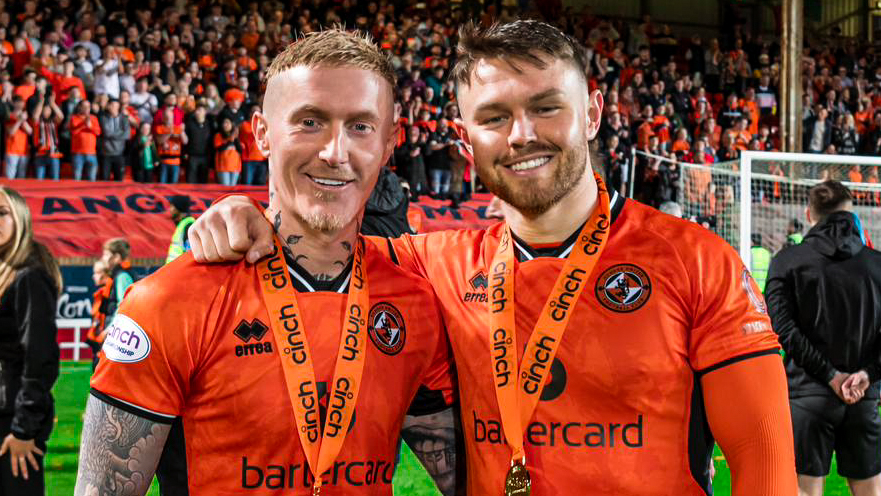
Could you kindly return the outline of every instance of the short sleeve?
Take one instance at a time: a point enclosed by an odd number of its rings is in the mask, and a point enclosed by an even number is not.
[[[715,235],[704,235],[692,241],[690,249],[695,251],[684,262],[689,275],[693,316],[689,347],[690,362],[695,370],[707,372],[739,360],[770,353],[778,353],[780,348],[776,335],[772,329],[765,302],[760,290],[738,255],[729,245]]]
[[[98,367],[91,381],[92,394],[97,397],[122,409],[157,422],[169,423],[181,413],[188,384],[196,363],[194,350],[198,349],[193,333],[201,327],[202,312],[191,304],[192,300],[179,293],[179,284],[172,284],[180,276],[177,264],[169,266],[133,285],[107,329]],[[167,277],[176,272],[178,277]]]
[[[436,413],[452,406],[456,401],[455,372],[451,355],[451,349],[441,316],[438,316],[438,325],[440,329],[440,334],[433,358],[423,374],[422,383],[408,411],[408,415],[420,416]]]

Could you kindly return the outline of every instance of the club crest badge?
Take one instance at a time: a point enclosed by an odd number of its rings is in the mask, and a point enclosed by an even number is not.
[[[650,297],[652,288],[650,279],[647,273],[638,266],[630,264],[619,264],[609,268],[599,276],[595,292],[597,298],[603,306],[612,311],[625,313],[637,310],[645,304]]]
[[[394,355],[400,352],[404,347],[406,336],[406,329],[403,317],[396,307],[386,302],[382,302],[374,305],[369,314],[369,321],[368,333],[371,340],[379,350],[388,355]]]

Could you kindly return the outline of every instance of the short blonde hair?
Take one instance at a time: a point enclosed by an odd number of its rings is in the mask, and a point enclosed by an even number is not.
[[[396,85],[396,77],[394,68],[387,56],[378,48],[369,35],[345,31],[338,27],[308,33],[290,44],[274,58],[267,70],[263,83],[267,85],[270,79],[290,68],[299,66],[312,67],[322,66],[331,67],[352,67],[373,72],[387,81],[393,90]]]

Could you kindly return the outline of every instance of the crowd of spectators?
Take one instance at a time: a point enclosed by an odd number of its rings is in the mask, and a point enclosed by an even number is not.
[[[87,0],[78,4],[69,0],[0,2],[0,122],[2,126],[6,177],[97,179],[174,183],[264,184],[268,166],[256,146],[249,118],[259,106],[260,81],[274,54],[301,34],[337,23],[370,33],[392,59],[398,75],[397,102],[401,128],[392,166],[417,198],[421,194],[458,199],[468,195],[476,181],[455,128],[458,114],[453,83],[446,77],[453,61],[456,27],[470,17],[484,23],[512,20],[517,16],[540,16],[557,24],[588,47],[590,87],[600,89],[605,97],[604,119],[596,150],[611,185],[655,206],[678,198],[681,171],[676,161],[703,164],[735,160],[741,151],[778,149],[778,89],[782,59],[776,38],[754,37],[735,22],[714,38],[678,33],[646,16],[640,21],[609,20],[544,1],[523,2],[517,9],[493,4],[393,1],[325,0],[263,1],[212,0],[208,2]],[[816,153],[881,154],[881,68],[872,54],[853,42],[837,42],[804,49],[804,149]],[[877,171],[857,168],[849,178],[877,182]]]

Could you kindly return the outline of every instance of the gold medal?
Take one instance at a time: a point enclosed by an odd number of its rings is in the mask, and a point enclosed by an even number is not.
[[[505,483],[505,496],[529,496],[531,493],[531,478],[529,472],[521,462],[515,462],[511,467],[507,473]]]

